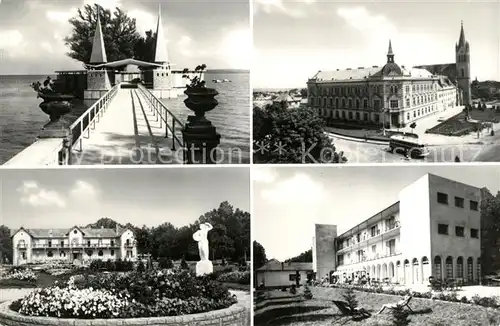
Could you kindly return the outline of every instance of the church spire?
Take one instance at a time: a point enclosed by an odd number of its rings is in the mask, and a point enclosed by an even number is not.
[[[461,28],[459,40],[458,46],[461,47],[466,45],[465,35],[464,34],[463,21],[461,21]]]
[[[101,8],[97,7],[97,22],[96,29],[94,35],[91,55],[89,63],[94,64],[107,63],[107,58],[104,43],[102,29],[100,21],[100,9]]]
[[[389,40],[389,44],[387,56],[387,63],[394,63],[394,54],[392,48],[391,40]]]
[[[156,35],[155,54],[154,61],[157,63],[167,63],[169,62],[167,48],[165,40],[165,36],[161,17],[161,4],[159,4],[159,8],[157,26]]]

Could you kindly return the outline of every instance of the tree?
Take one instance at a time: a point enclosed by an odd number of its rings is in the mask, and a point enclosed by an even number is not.
[[[331,140],[324,132],[324,121],[317,115],[315,110],[311,108],[287,108],[277,102],[263,109],[255,107],[253,112],[254,162],[257,163],[342,163],[347,161],[342,152],[338,153],[333,145]]]
[[[306,251],[297,256],[296,256],[285,261],[286,262],[312,262],[312,249],[310,249]]]
[[[343,295],[343,297],[351,311],[354,311],[358,306],[358,302],[356,298],[355,294],[352,288],[347,288],[347,289]]]
[[[500,238],[500,193],[497,193],[494,197],[488,189],[484,188],[481,191],[481,232],[481,268],[483,275],[500,273],[500,243],[496,240]]]
[[[140,260],[137,266],[137,272],[142,273],[145,271],[145,267],[143,262],[141,261]]]
[[[85,5],[83,9],[78,9],[78,13],[76,17],[71,18],[69,22],[73,27],[71,35],[65,38],[65,43],[69,48],[68,56],[85,64],[89,64],[92,50],[93,38],[95,33],[97,22],[97,15],[98,11],[102,29],[104,43],[108,61],[114,61],[134,57],[136,51],[141,47],[136,44],[142,39],[136,28],[136,20],[127,16],[127,14],[119,8],[115,8],[113,13],[97,4],[93,5]],[[143,46],[142,51],[146,51]],[[139,51],[144,56],[146,55]]]
[[[146,37],[141,37],[137,42],[134,47],[135,59],[147,62],[154,62],[155,57],[154,59],[156,40],[156,34],[151,30],[145,32]]]
[[[259,268],[263,266],[267,261],[266,252],[265,254],[265,249],[261,244],[254,240],[253,243],[253,270],[255,271]]]
[[[306,88],[302,88],[300,91],[300,94],[302,98],[307,98],[308,96],[308,90]]]
[[[13,263],[13,249],[12,240],[10,234],[10,230],[7,226],[3,225],[0,225],[0,263],[8,262],[9,263]]]

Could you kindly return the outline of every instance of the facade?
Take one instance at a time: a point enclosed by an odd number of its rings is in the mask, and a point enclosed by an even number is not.
[[[313,256],[313,264],[336,266],[329,273],[336,275],[341,283],[349,279],[353,280],[364,275],[373,280],[385,281],[402,284],[422,284],[427,282],[430,275],[440,280],[452,278],[476,282],[480,280],[481,270],[480,211],[481,189],[431,174],[427,174],[400,192],[398,201],[335,238],[333,247],[334,255]],[[316,246],[325,246],[321,242],[316,236]],[[332,239],[327,239],[326,246],[331,246]],[[324,275],[317,274],[318,279]]]
[[[309,277],[312,278],[312,263],[285,262],[287,263],[280,262],[275,259],[272,259],[263,266],[256,270],[257,283],[256,286],[264,285],[264,287],[277,287],[290,286],[293,284],[305,285]],[[297,275],[300,275],[298,282],[297,279]]]
[[[357,123],[376,124],[384,125],[388,128],[397,128],[406,126],[426,116],[444,111],[448,108],[471,103],[470,72],[470,54],[468,41],[466,43],[462,24],[459,42],[456,46],[456,60],[455,69],[449,65],[430,65],[411,68],[400,66],[395,62],[395,57],[390,40],[387,56],[387,63],[382,67],[377,66],[331,71],[319,71],[307,81],[308,95],[308,105],[317,109],[319,115],[328,120],[345,120]]]
[[[133,231],[127,228],[118,228],[113,229],[103,228],[80,228],[76,226],[70,229],[27,229],[22,227],[12,234],[13,248],[13,264],[17,265],[43,263],[58,261],[62,261],[70,263],[89,261],[98,259],[103,260],[115,260],[119,259],[136,261],[137,257],[137,250],[135,238]]]

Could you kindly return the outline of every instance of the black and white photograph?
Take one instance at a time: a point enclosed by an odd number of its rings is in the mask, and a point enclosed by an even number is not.
[[[498,132],[500,119],[500,33],[498,26],[500,7],[499,1],[383,1],[375,2],[255,0],[253,25],[254,63],[252,70],[253,102],[253,163],[345,163],[500,162],[500,145]]]
[[[1,0],[0,9],[0,163],[13,167],[21,166],[129,164],[246,164],[250,162],[250,69],[252,49],[249,2],[245,0],[223,1],[198,0],[194,1],[80,0],[59,1],[45,0]]]
[[[252,174],[253,185],[252,224],[254,285],[254,325],[388,325],[500,325],[500,242],[500,168],[496,165],[421,165],[333,167],[254,167]]]
[[[250,218],[249,169],[245,167],[211,168],[187,168],[83,169],[17,170],[0,169],[2,185],[0,240],[0,325],[91,325],[199,325],[225,325],[250,326]]]

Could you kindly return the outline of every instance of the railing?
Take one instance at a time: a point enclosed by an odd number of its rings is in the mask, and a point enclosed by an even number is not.
[[[106,244],[96,244],[80,243],[78,244],[65,245],[55,244],[33,244],[32,243],[31,248],[36,249],[62,249],[83,248],[118,248],[121,246],[117,243],[111,244],[104,243]],[[28,248],[28,245],[24,244],[20,244],[19,243],[18,248]]]
[[[95,129],[95,124],[99,121],[103,114],[106,110],[110,102],[116,94],[119,87],[119,85],[115,85],[105,94],[79,117],[70,127],[72,137],[71,148],[79,141],[79,151],[82,151],[82,142],[86,132],[86,138],[90,138],[90,129]]]
[[[140,91],[148,101],[149,106],[153,109],[153,113],[156,115],[157,119],[160,118],[160,129],[165,122],[165,138],[168,138],[169,130],[172,137],[172,150],[175,151],[176,149],[176,142],[181,148],[185,148],[184,140],[179,138],[176,134],[176,123],[182,130],[184,127],[184,125],[161,101],[142,84],[138,84],[138,88]],[[169,114],[171,118],[171,126],[168,124]]]

